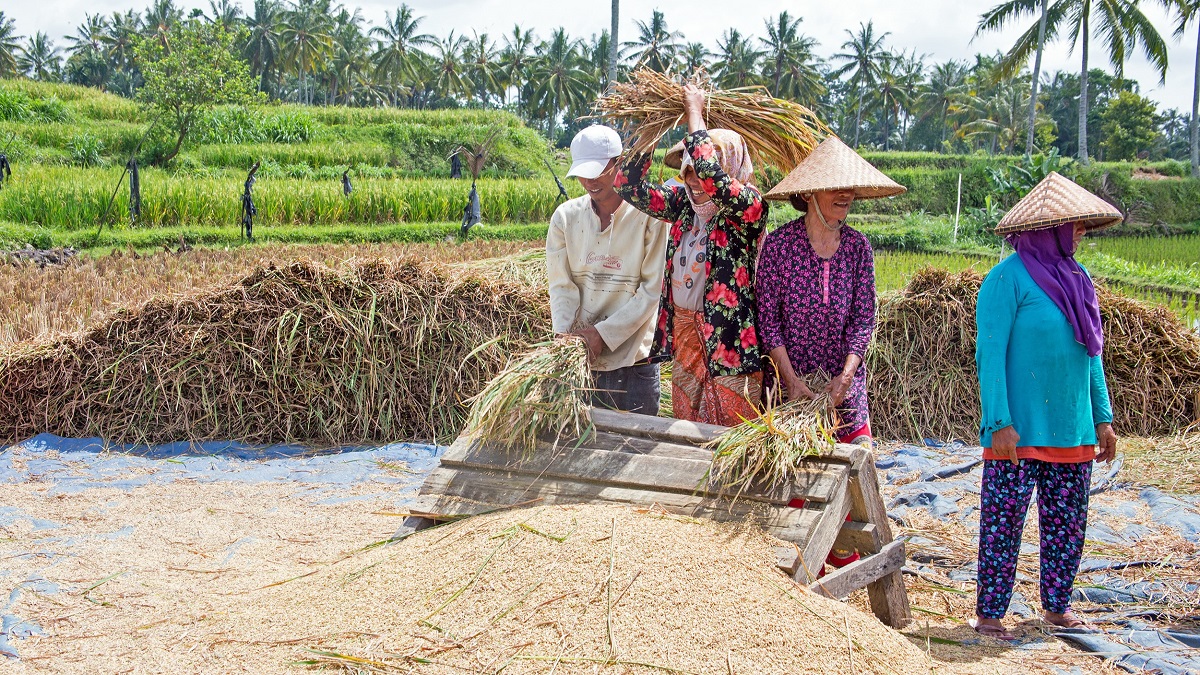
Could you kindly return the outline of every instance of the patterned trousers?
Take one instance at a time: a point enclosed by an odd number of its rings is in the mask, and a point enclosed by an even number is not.
[[[1033,490],[1037,489],[1040,536],[1040,585],[1042,606],[1047,612],[1062,613],[1067,611],[1072,588],[1082,555],[1086,525],[1092,463],[1055,463],[1024,459],[1016,466],[1007,460],[985,460],[982,480],[977,588],[977,613],[985,618],[1001,619],[1006,613],[1012,596],[1024,522]]]

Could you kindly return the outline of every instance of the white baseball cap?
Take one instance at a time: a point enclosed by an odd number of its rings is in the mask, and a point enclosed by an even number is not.
[[[614,129],[601,125],[593,125],[578,132],[572,140],[571,149],[572,164],[566,175],[591,179],[598,177],[604,170],[611,159],[620,156],[623,150],[621,138]]]

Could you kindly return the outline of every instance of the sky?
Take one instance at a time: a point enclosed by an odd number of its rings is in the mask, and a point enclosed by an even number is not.
[[[670,29],[682,31],[688,41],[702,41],[713,51],[719,36],[729,27],[758,36],[765,35],[764,19],[785,10],[804,19],[799,30],[820,42],[815,52],[826,58],[839,51],[848,37],[846,29],[856,30],[859,24],[874,20],[876,30],[890,32],[885,45],[894,50],[926,54],[927,62],[972,58],[975,54],[1007,49],[1026,26],[1015,26],[1000,32],[973,37],[979,16],[999,0],[847,0],[843,3],[811,0],[756,0],[747,11],[733,11],[729,0],[659,0],[655,2],[622,1],[619,39],[626,41],[636,34],[635,20],[648,21],[654,8],[663,11]],[[418,16],[424,16],[423,30],[441,36],[452,30],[471,34],[472,30],[489,33],[497,40],[517,23],[545,37],[556,27],[565,27],[571,36],[587,37],[609,28],[611,3],[605,0],[590,3],[566,0],[408,0]],[[1142,93],[1166,108],[1191,109],[1196,51],[1196,26],[1178,42],[1174,37],[1171,17],[1155,3],[1144,3],[1146,13],[1170,45],[1170,65],[1164,85],[1153,67],[1138,53],[1126,65],[1126,76],[1139,82]],[[20,0],[6,5],[4,13],[15,20],[19,36],[44,30],[59,46],[65,46],[61,36],[72,32],[87,12],[110,12],[142,7],[146,0]],[[1050,45],[1044,60],[1044,69],[1078,72],[1081,65],[1078,53],[1072,54],[1066,41]],[[387,11],[395,13],[399,0],[344,0],[347,7],[359,7],[368,23],[381,24]],[[1102,48],[1093,48],[1090,66],[1112,71]],[[182,0],[180,6],[209,8],[207,0]],[[240,0],[244,9],[251,7],[253,0]],[[830,7],[845,8],[831,13]]]

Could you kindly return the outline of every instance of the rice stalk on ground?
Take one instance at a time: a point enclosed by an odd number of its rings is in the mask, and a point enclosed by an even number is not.
[[[577,336],[560,336],[551,341],[537,345],[530,351],[517,356],[474,397],[464,434],[519,452],[527,457],[535,451],[540,440],[581,439],[591,432],[591,424],[587,393],[593,388],[585,344]]]

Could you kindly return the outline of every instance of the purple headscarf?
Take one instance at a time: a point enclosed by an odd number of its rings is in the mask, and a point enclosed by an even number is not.
[[[1097,297],[1093,282],[1074,258],[1075,248],[1073,237],[1075,223],[1066,223],[1052,228],[1016,233],[1007,237],[1033,279],[1063,313],[1073,328],[1075,340],[1086,347],[1089,357],[1101,354],[1104,340]]]

